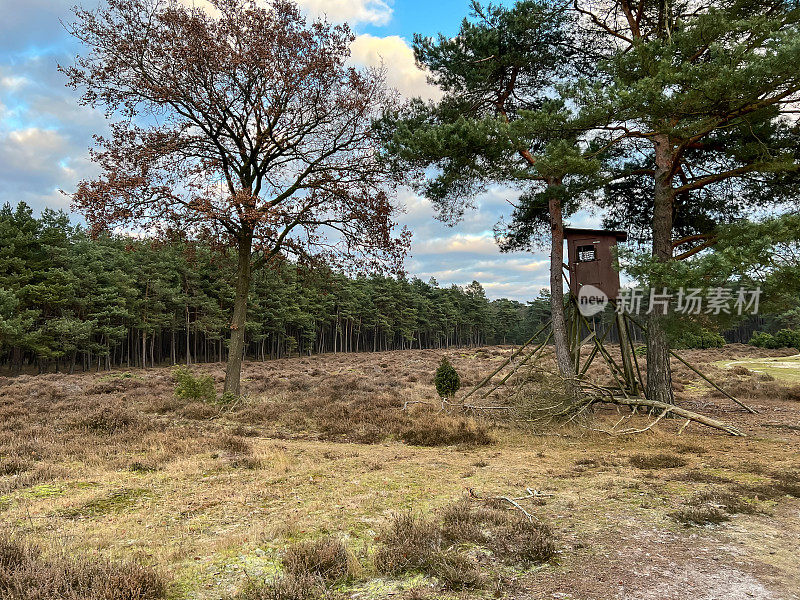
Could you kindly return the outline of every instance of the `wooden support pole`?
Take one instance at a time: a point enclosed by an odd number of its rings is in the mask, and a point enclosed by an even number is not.
[[[733,396],[718,385],[676,353],[674,350],[670,350],[669,353],[687,367],[720,392],[753,415],[759,412],[745,404]],[[628,314],[628,318],[643,330],[647,335],[647,329],[632,317]]]
[[[758,411],[750,407],[733,396],[718,385],[685,360],[672,350],[670,350],[670,354],[715,388],[737,404],[752,414],[757,414]]]
[[[632,358],[626,321],[620,313],[616,313],[616,323],[618,331],[620,348],[625,379],[630,391],[631,395],[638,396],[639,386],[634,371]]]
[[[504,384],[514,373],[531,359],[539,353],[542,348],[546,345],[552,336],[552,331],[550,331],[544,340],[530,353],[507,374],[493,387],[482,395],[481,399],[485,398],[494,391]]]
[[[544,331],[551,325],[551,321],[549,320],[527,341],[507,359],[494,371],[486,377],[467,393],[461,401],[463,402],[485,385],[498,373],[528,346]]]

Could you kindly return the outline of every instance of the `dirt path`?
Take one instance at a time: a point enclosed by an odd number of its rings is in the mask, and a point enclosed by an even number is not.
[[[600,546],[593,551],[584,550],[567,560],[564,569],[539,577],[537,581],[522,585],[518,598],[558,598],[566,600],[747,600],[800,600],[800,501],[793,500],[780,504],[772,515],[740,515],[724,526],[675,530],[656,527],[638,528],[635,522],[624,523],[615,531],[606,532],[603,537],[579,543],[589,548],[595,543]]]

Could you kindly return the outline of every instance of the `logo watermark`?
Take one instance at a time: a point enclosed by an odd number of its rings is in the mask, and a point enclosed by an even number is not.
[[[760,286],[753,289],[740,288],[736,290],[721,287],[707,288],[680,288],[676,291],[670,291],[665,287],[660,289],[630,288],[621,290],[616,300],[616,312],[635,315],[652,313],[666,315],[670,312],[688,315],[706,314],[711,315],[753,315],[758,314],[761,292]]]
[[[608,296],[603,291],[596,287],[591,285],[583,285],[580,289],[577,298],[577,303],[578,309],[583,316],[590,317],[602,312],[609,301]]]

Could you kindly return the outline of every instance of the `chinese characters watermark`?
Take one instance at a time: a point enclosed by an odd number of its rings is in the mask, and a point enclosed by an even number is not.
[[[693,315],[705,314],[718,316],[723,314],[750,315],[758,314],[761,292],[760,286],[752,290],[741,288],[735,290],[719,287],[705,289],[699,288],[680,288],[675,292],[664,288],[658,289],[630,288],[621,290],[616,300],[616,312],[635,315],[652,313],[665,315],[671,311],[678,314]]]

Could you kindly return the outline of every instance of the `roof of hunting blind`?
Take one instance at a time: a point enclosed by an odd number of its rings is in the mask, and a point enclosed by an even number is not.
[[[616,238],[616,240],[622,242],[627,241],[627,232],[618,230],[587,229],[581,228],[574,228],[568,227],[564,229],[565,235],[569,237],[583,236],[584,235],[588,237],[597,236],[612,236]]]

